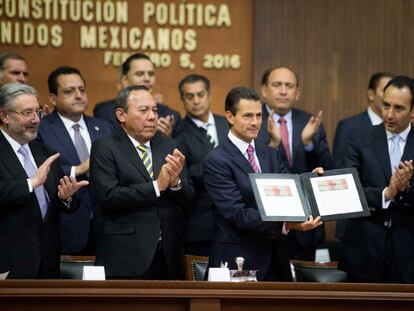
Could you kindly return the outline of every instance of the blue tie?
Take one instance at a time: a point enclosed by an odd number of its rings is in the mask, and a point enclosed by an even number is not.
[[[398,167],[399,163],[401,159],[401,155],[399,143],[401,138],[397,133],[390,138],[391,140],[390,157],[391,167],[393,174],[395,171],[395,167]]]
[[[37,170],[31,161],[29,156],[28,151],[24,146],[21,146],[18,151],[23,157],[24,160],[23,163],[24,168],[28,177],[31,178],[36,174]],[[45,193],[45,189],[43,185],[42,185],[33,190],[34,191],[36,196],[39,204],[42,217],[44,219],[47,212],[48,205]]]

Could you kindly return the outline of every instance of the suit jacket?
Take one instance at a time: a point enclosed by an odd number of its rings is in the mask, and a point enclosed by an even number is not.
[[[97,103],[93,111],[94,116],[98,118],[103,119],[111,123],[116,130],[120,130],[121,128],[117,120],[115,112],[116,106],[115,99],[110,100],[99,103]],[[171,136],[174,138],[177,138],[181,136],[183,131],[182,124],[182,120],[180,114],[176,111],[170,108],[166,105],[161,103],[157,103],[158,113],[159,117],[165,117],[169,115],[173,115],[175,119],[175,122]]]
[[[89,233],[90,221],[92,210],[91,191],[89,185],[79,190],[80,207],[75,213],[67,214],[61,214],[61,241],[62,253],[67,254],[79,253],[86,245],[89,235],[95,232]],[[60,161],[65,174],[69,177],[71,168],[81,163],[70,135],[56,111],[41,120],[38,136],[38,140],[49,146],[52,149],[60,153]],[[112,126],[106,121],[95,118],[84,116],[84,120],[86,124],[92,142],[93,142],[110,134],[112,130]],[[81,179],[87,179],[84,175]]]
[[[342,120],[338,123],[335,135],[333,150],[333,154],[335,161],[335,165],[338,169],[343,167],[342,160],[346,147],[348,139],[356,132],[361,130],[365,130],[371,127],[372,124],[367,111],[365,111],[359,114]]]
[[[393,248],[385,251],[393,254],[402,276],[403,282],[414,283],[414,246],[412,242],[414,238],[414,228],[412,221],[414,214],[414,178],[410,181],[411,189],[405,193],[399,193],[390,204],[388,209],[382,209],[382,192],[388,184],[392,174],[386,134],[384,126],[380,124],[365,131],[360,132],[349,141],[344,159],[344,166],[357,168],[359,175],[371,213],[369,217],[353,219],[348,220],[342,243],[339,268],[351,274],[366,277],[373,277],[379,264],[380,258],[384,248],[384,243],[386,238],[392,239]],[[412,128],[408,136],[402,160],[414,159],[414,132]]]
[[[181,190],[175,191],[168,189],[162,192],[160,197],[156,197],[153,182],[148,173],[129,137],[122,131],[98,141],[93,144],[91,154],[90,178],[94,195],[102,214],[102,224],[97,239],[97,251],[96,264],[105,266],[106,275],[110,277],[141,277],[148,269],[155,254],[161,232],[163,249],[168,269],[171,275],[178,279],[183,278],[183,262],[181,240],[181,235],[177,213],[177,209],[186,207],[192,195],[192,187],[187,178],[185,170],[181,174],[182,186]],[[173,152],[176,147],[176,142],[172,139],[156,134],[151,141],[151,146],[154,180],[158,177],[161,167],[165,162],[166,155]]]
[[[309,113],[296,109],[292,109],[292,166],[289,164],[282,144],[279,145],[278,150],[290,172],[294,174],[300,174],[311,171],[316,167],[320,166],[327,170],[334,168],[334,164],[333,159],[330,153],[323,124],[322,123],[319,130],[315,135],[313,139],[314,149],[309,152],[305,152],[301,137],[302,130],[306,126],[311,116]],[[293,231],[290,234],[302,247],[314,247],[323,242],[324,236],[324,226],[320,226],[314,230],[305,232]],[[269,116],[269,112],[266,108],[266,104],[262,105],[262,126],[257,140],[265,144],[269,144],[270,137],[267,131],[267,120]]]
[[[44,185],[51,203],[43,221],[35,192],[30,193],[27,182],[27,175],[21,163],[3,134],[0,131],[0,272],[10,271],[8,278],[20,278],[29,279],[36,278],[41,266],[43,271],[43,278],[59,278],[60,249],[59,236],[59,210],[67,211],[66,207],[57,196],[57,187],[59,180],[63,176],[63,172],[60,168],[57,159],[52,165],[46,181]],[[44,145],[35,141],[28,144],[37,165],[39,166],[54,153]],[[75,208],[75,202],[72,202],[71,207]]]
[[[347,144],[350,137],[354,137],[353,135],[359,131],[369,129],[372,125],[367,111],[359,114],[345,119],[339,122],[336,130],[333,148],[333,154],[336,168],[341,168],[345,167],[343,164],[343,159]],[[346,220],[341,220],[336,222],[336,230],[335,234],[336,238],[341,239],[344,233],[346,225]]]
[[[186,217],[185,226],[185,242],[212,241],[213,232],[214,216],[212,210],[213,203],[208,193],[205,188],[203,180],[201,164],[206,155],[214,148],[210,143],[206,135],[206,131],[196,126],[192,120],[187,116],[183,121],[183,141],[184,151],[186,158],[186,164],[194,186],[195,195],[190,205],[191,206]],[[224,117],[213,114],[218,137],[218,143],[221,144],[226,140],[229,129],[227,121]]]
[[[248,175],[254,172],[248,161],[236,146],[227,138],[224,143],[217,147],[208,154],[203,163],[204,183],[213,200],[216,216],[216,220],[209,264],[212,267],[219,267],[221,262],[228,261],[230,269],[237,269],[234,260],[238,255],[245,258],[244,269],[259,270],[257,276],[259,280],[263,280],[267,273],[271,262],[274,247],[276,247],[278,256],[277,260],[281,271],[281,278],[285,280],[291,279],[286,241],[286,237],[282,236],[282,223],[272,222],[262,222]],[[277,153],[270,147],[256,143],[256,152],[260,165],[262,173],[286,173],[287,169]]]

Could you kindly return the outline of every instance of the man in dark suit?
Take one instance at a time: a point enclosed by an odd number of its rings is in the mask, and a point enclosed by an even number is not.
[[[123,87],[135,85],[145,85],[152,93],[155,83],[155,72],[153,63],[148,56],[142,53],[134,53],[126,59],[122,66],[122,72],[121,83]],[[177,138],[182,134],[181,116],[178,112],[161,103],[163,97],[159,94],[153,94],[157,101],[158,117],[158,130],[164,135]],[[104,119],[112,123],[115,129],[119,129],[119,125],[115,113],[116,100],[109,100],[97,104],[94,109],[94,116],[100,118]]]
[[[278,150],[288,169],[291,173],[298,174],[311,171],[314,167],[322,167],[326,170],[334,168],[333,159],[330,153],[322,120],[322,110],[315,117],[294,107],[300,97],[300,89],[297,75],[290,69],[286,67],[276,67],[266,70],[262,77],[261,88],[262,96],[265,102],[262,106],[262,124],[257,141],[268,144]],[[324,241],[324,227],[322,226],[316,230],[305,232],[291,232],[289,236],[290,258],[314,261],[316,248]]]
[[[59,210],[69,211],[76,206],[76,198],[72,198],[73,194],[81,187],[88,184],[87,180],[78,183],[74,178],[63,177],[63,173],[56,160],[60,154],[53,154],[46,146],[35,141],[40,120],[38,115],[40,108],[36,98],[37,93],[32,87],[21,84],[14,83],[5,85],[0,88],[0,207],[0,272],[10,271],[8,278],[59,278],[60,253],[59,238]]]
[[[393,76],[392,74],[384,72],[378,72],[370,77],[367,94],[368,102],[368,106],[367,110],[357,115],[342,120],[338,123],[335,135],[333,149],[333,154],[335,162],[335,166],[338,168],[344,167],[342,161],[349,137],[353,137],[358,131],[369,129],[373,125],[377,125],[383,122],[381,112],[384,89],[385,85],[390,81]],[[336,222],[336,230],[335,235],[339,240],[343,236],[346,224],[346,220],[342,220]]]
[[[244,270],[258,270],[257,277],[259,281],[290,281],[292,277],[290,270],[288,254],[284,235],[291,229],[310,230],[322,224],[319,217],[310,219],[303,223],[290,223],[262,222],[248,175],[255,172],[268,173],[286,173],[287,169],[277,152],[269,146],[261,144],[255,140],[259,132],[262,120],[262,110],[259,96],[255,91],[244,87],[238,87],[232,89],[228,94],[225,101],[226,118],[231,127],[228,137],[223,143],[209,153],[203,163],[204,183],[213,200],[216,214],[216,220],[209,264],[212,267],[219,267],[221,262],[228,262],[231,269],[236,269],[234,258],[240,256],[245,258]]]
[[[91,143],[110,134],[113,127],[106,121],[84,115],[88,105],[85,82],[78,68],[64,66],[56,69],[49,75],[48,82],[50,103],[54,108],[54,112],[41,120],[38,139],[52,149],[60,153],[60,159],[65,175],[73,176],[79,179],[87,180],[89,171],[89,158]],[[95,255],[95,225],[92,216],[99,220],[95,210],[92,214],[91,187],[85,187],[79,192],[80,206],[75,213],[67,214],[61,214],[61,245],[63,254],[80,255]]]
[[[349,141],[343,160],[344,166],[357,168],[367,201],[371,211],[371,216],[367,217],[348,220],[342,242],[339,268],[347,272],[350,281],[361,282],[414,283],[414,267],[413,263],[414,253],[414,228],[412,224],[414,213],[413,167],[412,160],[414,156],[414,131],[410,122],[413,109],[414,95],[413,79],[403,76],[398,76],[389,81],[384,90],[382,113],[384,123],[359,132]]]
[[[183,129],[182,142],[186,159],[186,163],[188,170],[193,182],[195,193],[194,198],[190,205],[185,221],[184,245],[186,254],[190,254],[202,256],[209,256],[213,232],[214,217],[212,210],[213,203],[203,184],[201,163],[207,154],[215,147],[225,141],[229,130],[228,123],[224,117],[213,114],[211,110],[210,82],[206,77],[195,74],[187,76],[180,81],[179,86],[180,97],[183,102],[187,114],[183,121]]]
[[[91,167],[90,172],[92,189],[102,213],[102,223],[97,239],[97,253],[96,264],[105,266],[106,275],[111,278],[166,279],[183,279],[183,261],[180,231],[177,209],[187,206],[192,194],[192,188],[183,170],[185,157],[177,148],[174,140],[157,133],[157,104],[146,86],[131,86],[121,90],[116,99],[116,115],[121,125],[122,131],[93,143],[91,154]]]

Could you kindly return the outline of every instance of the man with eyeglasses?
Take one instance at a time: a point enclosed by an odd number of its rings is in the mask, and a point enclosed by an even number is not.
[[[97,249],[96,264],[105,266],[107,278],[153,279],[183,279],[183,259],[180,226],[178,214],[179,208],[187,206],[192,194],[192,188],[185,172],[185,156],[178,150],[176,141],[157,132],[158,113],[156,101],[146,86],[130,86],[120,91],[116,99],[116,115],[122,130],[94,143],[92,147],[90,175],[94,197],[102,213],[102,223],[97,238]]]
[[[64,176],[58,161],[59,154],[55,154],[48,148],[35,140],[40,122],[38,115],[40,111],[36,90],[29,86],[16,83],[4,84],[0,89],[0,238],[0,272],[9,271],[8,278],[59,278],[60,253],[59,238],[59,210],[69,212],[77,206],[77,197],[72,196],[78,189],[88,184],[87,181],[76,182],[75,178]]]
[[[93,142],[110,134],[113,127],[106,121],[84,115],[88,105],[85,82],[79,70],[73,67],[63,66],[56,69],[50,73],[48,80],[50,104],[55,108],[53,113],[42,119],[39,130],[39,140],[61,154],[60,160],[64,171],[66,175],[75,177],[79,180],[87,180],[89,171],[89,159],[90,149]],[[99,215],[93,209],[90,188],[86,187],[80,191],[80,207],[75,213],[68,215],[61,214],[61,245],[63,254],[80,255],[95,255],[95,227],[99,221]]]

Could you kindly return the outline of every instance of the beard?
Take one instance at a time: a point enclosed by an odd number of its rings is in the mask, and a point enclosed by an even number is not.
[[[33,126],[27,126],[16,124],[12,122],[8,124],[8,130],[12,137],[17,141],[21,143],[21,142],[28,143],[36,139],[38,131],[38,125]],[[31,132],[27,130],[29,128],[35,128],[36,130],[37,131]]]

